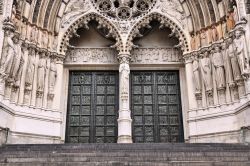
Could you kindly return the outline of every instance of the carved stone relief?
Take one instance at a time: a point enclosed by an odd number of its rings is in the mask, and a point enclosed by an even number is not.
[[[108,48],[75,48],[68,51],[67,56],[65,60],[65,64],[117,64],[118,62],[117,58],[118,54],[114,49]],[[178,49],[168,48],[138,48],[131,52],[132,57],[131,58],[131,64],[166,64],[172,62],[180,62],[182,63],[181,53]]]

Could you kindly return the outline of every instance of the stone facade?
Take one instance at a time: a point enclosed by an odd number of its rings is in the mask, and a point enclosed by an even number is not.
[[[250,110],[250,96],[249,25],[247,6],[243,0],[220,0],[216,5],[209,0],[205,3],[194,3],[188,0],[120,0],[116,1],[110,0],[97,1],[93,0],[65,0],[60,3],[52,0],[31,1],[25,0],[5,0],[0,2],[0,118],[0,143],[61,143],[65,141],[69,71],[74,70],[112,70],[119,71],[119,96],[118,143],[132,143],[132,123],[130,107],[130,70],[179,70],[183,121],[185,141],[194,143],[207,142],[224,142],[229,143],[249,142]],[[166,32],[167,36],[161,37],[161,32]],[[147,34],[158,34],[158,38]],[[92,33],[93,28],[99,35]],[[189,9],[192,4],[195,10]]]

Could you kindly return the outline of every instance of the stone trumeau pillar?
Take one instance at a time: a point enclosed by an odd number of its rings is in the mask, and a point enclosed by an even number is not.
[[[193,61],[191,55],[192,54],[188,54],[184,56],[185,62],[185,66],[187,82],[188,99],[189,103],[189,109],[193,109],[197,108],[197,103],[194,90],[195,88],[194,89],[193,73]]]
[[[130,107],[130,102],[129,104],[130,98],[129,89],[130,68],[129,64],[130,60],[130,55],[128,54],[120,54],[118,58],[120,63],[119,70],[119,86],[120,84],[119,91],[119,109],[118,128],[118,143],[132,143],[132,123]]]

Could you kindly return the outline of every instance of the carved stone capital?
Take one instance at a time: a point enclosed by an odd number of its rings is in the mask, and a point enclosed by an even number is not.
[[[190,53],[186,54],[183,56],[183,58],[186,64],[192,63],[193,61],[192,54]]]
[[[131,60],[131,55],[127,53],[121,53],[118,55],[118,59],[120,64],[125,63],[129,64]]]

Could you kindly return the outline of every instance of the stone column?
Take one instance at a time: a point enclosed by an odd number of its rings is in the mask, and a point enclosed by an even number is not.
[[[130,66],[129,68],[130,55],[128,54],[120,54],[118,58],[120,63],[119,70],[119,109],[118,128],[118,143],[132,143],[132,121],[131,116],[130,105],[129,100],[130,102],[129,93],[129,86]]]
[[[58,57],[56,63],[57,75],[55,89],[55,96],[52,97],[54,98],[53,101],[52,107],[55,111],[56,110],[60,111],[64,104],[61,99],[63,95],[63,83],[64,81],[63,72],[64,74],[63,69],[63,63],[64,59]]]
[[[192,58],[189,56],[191,55],[187,55],[183,58],[185,58],[185,65],[186,75],[187,83],[188,97],[189,105],[189,109],[193,109],[197,108],[197,103],[195,94],[194,89],[193,72],[193,65]]]

